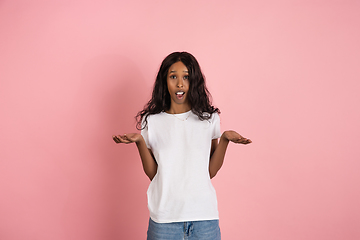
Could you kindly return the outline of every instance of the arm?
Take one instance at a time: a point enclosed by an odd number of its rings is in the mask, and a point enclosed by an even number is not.
[[[147,148],[145,141],[142,136],[141,134],[135,133],[130,133],[132,134],[128,134],[113,136],[114,141],[117,143],[124,143],[126,144],[135,142],[142,162],[143,168],[145,173],[149,178],[151,180],[153,179],[157,172],[157,164],[150,149]]]
[[[252,142],[250,139],[247,139],[241,136],[241,135],[234,131],[225,131],[220,138],[219,144],[217,139],[212,139],[211,153],[209,166],[209,170],[210,178],[213,178],[217,173],[223,164],[224,159],[226,151],[229,141],[231,141],[235,143],[244,144],[248,144]]]

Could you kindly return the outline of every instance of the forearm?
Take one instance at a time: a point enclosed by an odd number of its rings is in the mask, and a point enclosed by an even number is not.
[[[221,137],[218,145],[215,150],[211,156],[209,164],[209,170],[210,178],[213,178],[217,173],[223,164],[224,159],[229,140],[225,137],[224,132]]]
[[[146,174],[149,178],[151,181],[156,174],[157,170],[157,164],[146,145],[145,141],[142,139],[138,142],[136,142],[136,143],[139,153],[142,163],[145,174]]]

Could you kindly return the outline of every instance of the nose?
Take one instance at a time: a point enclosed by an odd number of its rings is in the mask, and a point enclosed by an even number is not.
[[[180,78],[178,81],[177,86],[179,88],[183,87],[183,79]]]

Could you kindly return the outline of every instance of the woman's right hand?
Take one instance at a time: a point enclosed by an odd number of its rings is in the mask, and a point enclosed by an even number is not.
[[[113,140],[117,143],[123,143],[127,144],[135,142],[136,143],[142,140],[142,135],[138,133],[128,133],[130,134],[119,135],[115,135],[113,136]]]

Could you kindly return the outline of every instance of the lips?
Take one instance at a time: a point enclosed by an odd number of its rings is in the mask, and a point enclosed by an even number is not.
[[[185,93],[184,91],[179,91],[175,93],[177,98],[180,100],[181,99],[184,97]]]

